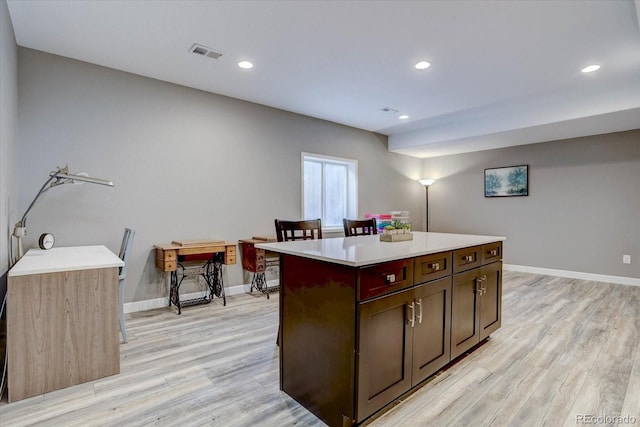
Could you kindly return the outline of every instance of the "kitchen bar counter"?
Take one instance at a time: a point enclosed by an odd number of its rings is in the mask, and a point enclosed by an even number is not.
[[[359,425],[391,407],[425,383],[427,379],[486,340],[501,324],[502,278],[502,237],[436,233],[414,232],[412,241],[381,242],[379,235],[259,244],[255,247],[280,253],[279,334],[280,388],[331,427],[342,427]]]
[[[401,242],[381,242],[379,235],[363,236],[300,241],[256,244],[255,247],[276,252],[349,266],[358,267],[406,258],[419,256],[506,240],[504,237],[457,234],[426,232],[413,232],[413,240]]]

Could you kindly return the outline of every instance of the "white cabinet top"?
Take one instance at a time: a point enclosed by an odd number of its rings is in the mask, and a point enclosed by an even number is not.
[[[256,244],[255,247],[275,252],[355,267],[408,258],[505,240],[505,237],[472,235],[426,232],[413,232],[413,240],[398,242],[382,242],[379,235],[333,238],[325,239]]]
[[[9,272],[9,277],[36,274],[101,268],[118,267],[123,266],[124,262],[116,255],[103,245],[93,246],[57,247],[48,250],[36,249],[31,249],[13,266]]]

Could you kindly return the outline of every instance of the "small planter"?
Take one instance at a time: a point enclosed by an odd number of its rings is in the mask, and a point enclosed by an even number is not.
[[[413,234],[410,232],[406,232],[402,234],[393,233],[395,234],[386,233],[380,234],[380,241],[387,242],[393,242],[406,241],[413,240]],[[397,230],[392,230],[395,231]]]

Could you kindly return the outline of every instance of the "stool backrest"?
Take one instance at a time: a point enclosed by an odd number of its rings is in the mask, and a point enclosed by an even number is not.
[[[119,254],[119,258],[124,262],[124,266],[120,267],[120,279],[126,277],[127,268],[128,264],[128,259],[130,255],[131,250],[133,241],[135,235],[135,231],[129,228],[125,228],[125,231],[123,237]]]
[[[275,219],[275,225],[277,238],[278,242],[300,240],[309,240],[322,239],[321,219],[296,221],[291,221]]]
[[[360,220],[350,220],[344,217],[343,221],[344,231],[346,237],[377,234],[377,223],[375,218]]]

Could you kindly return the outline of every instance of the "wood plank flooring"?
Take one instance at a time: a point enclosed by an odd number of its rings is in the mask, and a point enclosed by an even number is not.
[[[640,425],[640,287],[617,285],[505,271],[502,326],[487,343],[445,371],[439,373],[423,387],[385,414],[370,422],[369,426],[581,426],[588,417],[635,417],[635,425]],[[186,308],[180,317],[168,308],[126,315],[129,344],[121,344],[121,374],[8,404],[5,397],[0,403],[0,426],[18,426],[324,426],[322,422],[279,390],[278,356],[276,342],[278,299],[248,294],[229,297],[227,307],[216,301],[208,306]],[[600,419],[599,425],[634,425],[622,419]]]

